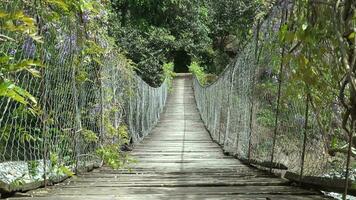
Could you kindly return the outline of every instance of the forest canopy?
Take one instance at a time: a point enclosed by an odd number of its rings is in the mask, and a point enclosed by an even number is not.
[[[156,86],[160,84],[162,79],[162,64],[169,62],[175,62],[175,71],[185,71],[178,68],[186,68],[193,60],[201,64],[207,72],[217,74],[222,71],[227,64],[235,57],[248,37],[252,34],[252,27],[257,14],[261,15],[269,4],[254,0],[253,1],[247,0],[238,1],[232,0],[222,0],[220,1],[212,0],[111,0],[113,12],[110,22],[111,24],[110,34],[115,38],[118,45],[125,51],[128,58],[132,59],[137,66],[137,72],[150,84]]]

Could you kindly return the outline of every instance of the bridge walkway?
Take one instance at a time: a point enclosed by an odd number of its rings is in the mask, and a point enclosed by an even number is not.
[[[141,199],[245,199],[269,200],[278,199],[327,199],[316,191],[303,189],[292,186],[286,181],[245,165],[233,157],[224,155],[220,147],[212,141],[201,120],[195,102],[192,87],[192,81],[190,76],[179,76],[174,81],[174,92],[169,96],[165,110],[160,121],[149,136],[141,143],[135,146],[131,154],[137,159],[139,163],[133,163],[130,170],[115,170],[105,167],[81,175],[54,186],[33,191],[28,193],[31,197],[11,198],[13,199],[38,199],[45,200],[49,199],[64,200],[84,200]]]

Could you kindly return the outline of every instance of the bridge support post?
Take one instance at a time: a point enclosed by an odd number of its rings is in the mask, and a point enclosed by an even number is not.
[[[303,139],[303,145],[301,155],[301,166],[299,178],[300,184],[301,184],[303,176],[304,167],[305,153],[307,137],[308,126],[308,122],[309,116],[308,118],[309,112],[309,104],[310,98],[309,93],[310,92],[306,91],[306,96],[305,118],[304,124]]]
[[[283,79],[284,67],[285,46],[284,44],[283,44],[281,48],[282,52],[281,53],[280,66],[278,80],[278,85],[277,102],[275,119],[274,126],[273,140],[271,152],[271,158],[270,162],[273,163],[274,159],[275,150],[276,140],[278,129],[278,125],[280,108],[281,92]],[[285,8],[282,12],[281,20],[280,24],[280,28],[284,25],[288,15],[288,10]],[[269,170],[270,172],[271,174],[272,172],[272,164]]]
[[[42,86],[44,89],[43,104],[41,120],[42,122],[42,129],[43,147],[43,177],[44,187],[48,186],[47,185],[47,168],[48,150],[48,142],[47,138],[48,134],[47,127],[47,122],[48,118],[47,113],[47,106],[46,108],[47,102],[47,93],[46,74],[46,69],[42,69],[43,73],[44,80],[42,84]]]
[[[72,78],[71,76],[73,94],[74,98],[73,99],[75,118],[74,123],[74,127],[72,131],[73,135],[74,142],[75,166],[75,174],[78,174],[79,163],[80,149],[81,146],[79,141],[80,137],[80,133],[82,130],[81,120],[80,113],[79,105],[78,100],[78,94],[76,82],[76,68],[74,64],[73,63],[72,72]]]
[[[248,154],[248,160],[250,163],[251,159],[252,142],[253,126],[253,119],[255,102],[254,101],[254,93],[256,81],[256,69],[258,69],[259,59],[259,36],[261,24],[260,20],[257,21],[257,22],[255,38],[255,49],[254,53],[255,61],[255,68],[252,69],[252,74],[253,72],[252,79],[250,90],[250,100],[251,106],[250,104],[249,129],[249,135]]]

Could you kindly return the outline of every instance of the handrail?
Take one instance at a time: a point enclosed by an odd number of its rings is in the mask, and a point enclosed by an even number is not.
[[[142,140],[145,136],[149,134],[151,130],[158,121],[160,116],[160,114],[163,110],[167,98],[168,92],[168,86],[167,79],[164,80],[160,86],[156,87],[152,87],[139,77],[140,76],[135,75],[136,80],[138,84],[142,84],[146,91],[142,91],[142,95],[146,93],[146,96],[140,96],[139,91],[137,91],[136,95],[137,99],[135,101],[130,97],[128,103],[130,112],[128,118],[127,118],[132,140],[133,143],[136,143]],[[146,110],[150,110],[150,113],[147,115],[143,115],[146,114],[134,109],[140,105],[133,105],[133,102],[140,104],[143,97],[147,97],[145,98],[149,101],[144,101],[142,105],[146,107],[141,109]],[[141,127],[135,126],[134,119],[140,118],[143,117],[140,121],[146,121],[146,124],[140,123]],[[148,109],[153,106],[156,109]]]
[[[228,73],[228,70],[234,67],[234,64],[229,63],[231,64],[227,65],[227,67],[225,67],[223,71],[219,74],[218,78],[208,84],[202,84],[193,73],[193,77],[197,79],[200,86],[204,88],[206,88],[210,87],[214,85],[219,81],[220,81],[220,78],[224,76],[225,73]],[[238,57],[237,55],[236,59]]]
[[[313,186],[328,191],[342,192],[345,185],[324,184],[328,182],[339,182],[345,179],[344,173],[345,169],[346,155],[341,153],[335,155],[330,153],[330,139],[322,133],[316,118],[316,114],[310,108],[310,101],[306,94],[302,97],[293,97],[287,92],[292,88],[303,93],[305,88],[298,88],[290,78],[287,69],[283,70],[282,60],[283,56],[276,29],[283,24],[280,20],[283,12],[287,9],[293,9],[288,0],[284,0],[275,5],[266,19],[255,28],[255,37],[249,40],[234,62],[227,67],[214,82],[208,85],[202,85],[195,76],[193,84],[196,101],[201,117],[215,142],[221,145],[225,152],[235,156],[245,163],[273,172],[286,171],[290,180]],[[355,183],[350,183],[348,193],[356,195]],[[339,115],[328,108],[321,108],[331,113],[337,119]],[[351,175],[348,179],[354,180],[355,175]],[[273,72],[276,68],[280,72]]]
[[[11,38],[16,38],[18,43],[1,42],[0,49],[16,57],[16,61],[27,60],[40,60],[45,67],[38,69],[40,78],[33,76],[27,72],[20,72],[8,75],[18,86],[32,94],[38,102],[36,106],[31,107],[1,96],[0,103],[0,192],[11,192],[31,189],[62,180],[70,175],[69,171],[78,172],[100,166],[102,162],[98,155],[99,150],[104,151],[114,157],[120,153],[124,154],[123,149],[129,143],[138,143],[148,134],[158,121],[167,99],[168,89],[167,80],[160,86],[154,89],[133,72],[128,63],[101,33],[96,35],[94,30],[89,33],[75,22],[81,21],[75,18],[80,15],[68,15],[53,21],[47,22],[40,17],[42,39],[44,43],[37,43],[32,39],[22,34],[6,33]],[[81,36],[94,38],[91,42],[96,41],[95,45],[103,49],[106,53],[98,52],[96,56],[104,59],[94,59],[91,54],[83,56],[83,52],[91,46],[84,46]],[[37,6],[29,8],[21,0],[15,0],[8,3],[0,4],[1,8],[10,13],[20,10],[41,9]],[[43,13],[29,11],[28,13]]]

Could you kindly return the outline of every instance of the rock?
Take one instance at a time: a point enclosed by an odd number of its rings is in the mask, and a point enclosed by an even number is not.
[[[121,146],[120,149],[122,151],[132,151],[132,147],[128,146],[130,145],[125,144]]]

